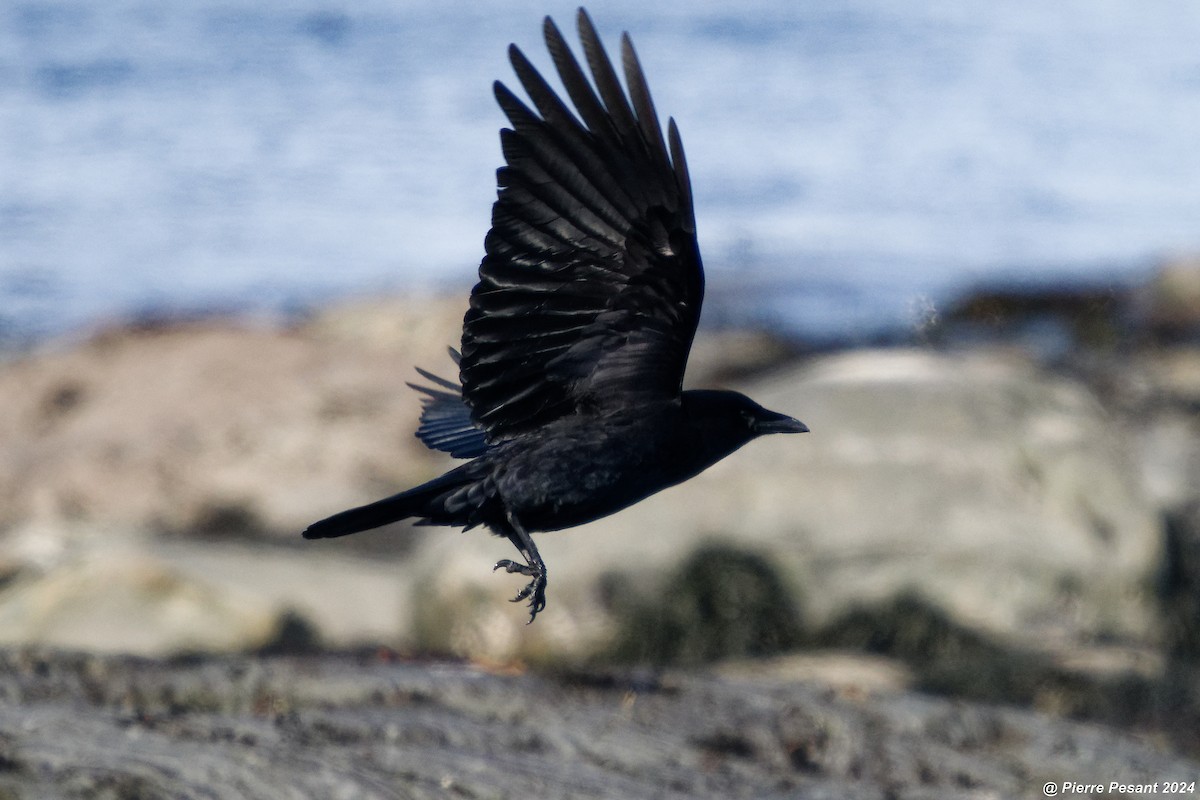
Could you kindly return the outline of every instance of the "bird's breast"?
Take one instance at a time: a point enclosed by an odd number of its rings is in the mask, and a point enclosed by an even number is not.
[[[526,441],[516,440],[505,445],[509,452],[495,475],[497,489],[506,508],[530,530],[556,530],[582,524],[616,512],[682,479],[671,468],[671,438],[666,425],[615,424],[610,420],[603,424],[566,425],[546,430]]]

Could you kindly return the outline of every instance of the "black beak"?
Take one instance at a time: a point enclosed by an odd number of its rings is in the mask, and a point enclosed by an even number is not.
[[[808,426],[796,419],[780,414],[765,418],[760,418],[755,425],[755,431],[759,434],[790,433],[800,433],[809,432]]]

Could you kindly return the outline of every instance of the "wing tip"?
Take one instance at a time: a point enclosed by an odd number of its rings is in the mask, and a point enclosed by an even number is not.
[[[586,50],[589,46],[602,47],[598,32],[594,23],[590,15],[582,5],[577,12],[577,32],[584,45]]]

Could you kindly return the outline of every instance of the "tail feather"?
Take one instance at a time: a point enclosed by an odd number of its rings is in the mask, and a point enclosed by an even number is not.
[[[344,511],[314,523],[304,530],[302,535],[307,539],[334,538],[380,527],[390,523],[414,517],[425,523],[448,525],[478,525],[477,513],[463,502],[463,497],[474,496],[482,490],[486,493],[481,466],[477,459],[424,484],[369,504]]]
[[[411,492],[404,492],[366,505],[344,511],[312,524],[302,532],[305,539],[313,539],[338,537],[375,528],[413,516],[418,513]]]

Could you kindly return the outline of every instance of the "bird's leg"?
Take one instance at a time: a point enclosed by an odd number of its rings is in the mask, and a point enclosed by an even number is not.
[[[532,577],[530,583],[519,592],[512,602],[519,602],[528,598],[531,613],[529,623],[543,610],[546,604],[545,592],[547,583],[547,572],[546,567],[531,537],[523,528],[510,511],[507,515],[509,525],[505,535],[521,553],[527,563],[523,564],[507,559],[502,559],[495,564],[494,570],[503,568],[510,573],[518,573]]]

